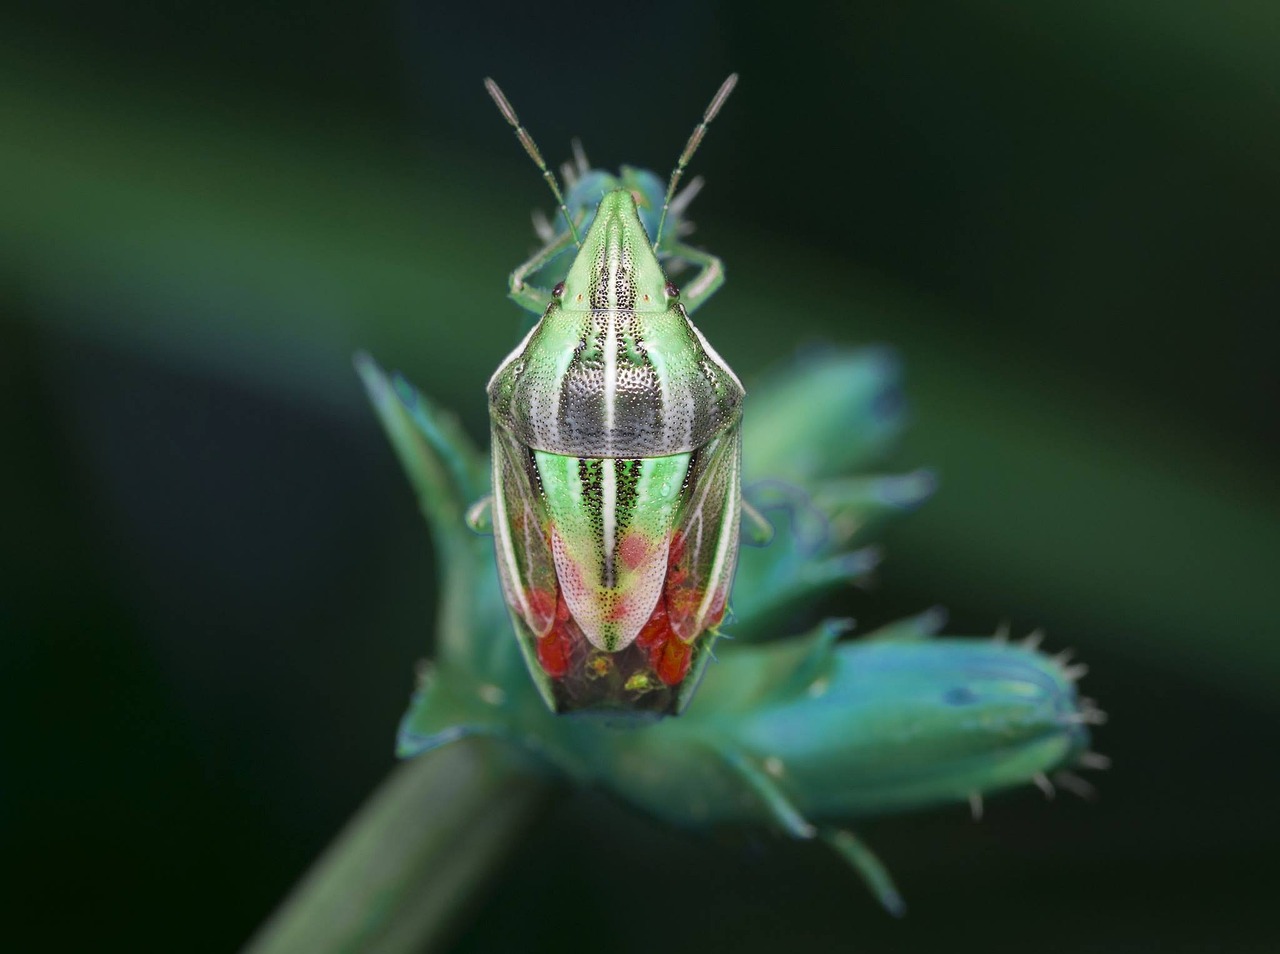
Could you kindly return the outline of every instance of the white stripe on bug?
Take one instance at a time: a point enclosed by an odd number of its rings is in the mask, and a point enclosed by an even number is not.
[[[698,328],[690,320],[682,307],[681,312],[686,322],[696,336],[701,346],[709,358],[732,379],[739,389],[744,390],[738,377],[711,346]]]
[[[533,614],[522,587],[518,584],[521,579],[513,548],[509,540],[504,534],[496,533],[497,551],[506,566],[508,577],[513,583],[511,596],[519,603],[521,614],[526,622],[532,619]],[[496,445],[497,436],[495,431],[493,479],[493,503],[496,527],[509,527],[506,509],[502,475],[504,458]]]
[[[697,625],[700,630],[720,587],[730,552],[736,552],[737,533],[736,528],[739,515],[736,508],[732,506],[725,506],[722,515],[722,521],[716,537],[718,545],[713,565],[707,577],[708,583],[704,596],[697,613]],[[732,499],[737,498],[737,469],[734,469],[726,496]]]
[[[608,442],[612,444],[613,432],[616,418],[617,362],[618,343],[617,336],[617,317],[620,262],[619,243],[610,240],[608,245],[609,257],[607,264],[607,299],[608,313],[604,346],[604,402],[605,424]]]
[[[707,471],[704,467],[703,474],[697,482],[702,485],[698,497],[690,501],[689,516],[684,528],[685,536],[684,541],[686,554],[697,554],[701,553],[705,524],[704,514],[707,498],[713,487],[713,481],[705,479]],[[693,631],[698,632],[702,629],[702,622],[709,601],[705,597],[693,616]],[[715,561],[718,566],[722,566],[718,553]]]

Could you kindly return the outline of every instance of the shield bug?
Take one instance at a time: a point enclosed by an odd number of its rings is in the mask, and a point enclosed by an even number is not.
[[[716,94],[677,162],[658,210],[658,177],[628,168],[618,177],[579,166],[569,201],[500,89],[489,79],[486,87],[553,191],[565,226],[558,231],[543,223],[544,247],[511,275],[511,295],[542,317],[499,367],[488,384],[492,445],[492,523],[501,584],[525,660],[546,702],[556,712],[597,710],[676,715],[689,702],[725,614],[739,547],[741,383],[688,317],[723,282],[719,259],[683,244],[682,201],[674,192],[692,155],[736,81],[731,75]],[[572,262],[550,291],[525,282],[574,248]],[[670,280],[661,260],[700,267],[683,295]]]

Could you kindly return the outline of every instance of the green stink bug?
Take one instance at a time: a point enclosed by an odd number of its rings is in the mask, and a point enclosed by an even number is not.
[[[511,297],[542,316],[488,382],[492,443],[492,521],[501,583],[520,645],[543,698],[554,711],[607,710],[677,715],[692,695],[725,612],[739,548],[742,385],[688,317],[722,282],[719,260],[681,244],[675,188],[709,124],[737,80],[731,75],[715,96],[673,170],[655,227],[657,177],[625,168],[621,178],[582,169],[568,200],[496,83],[485,84],[556,196],[566,227],[512,275]],[[524,282],[572,246],[578,247],[570,268],[549,293]],[[659,256],[702,265],[685,296],[669,281]],[[676,220],[665,245],[663,231],[674,204]]]

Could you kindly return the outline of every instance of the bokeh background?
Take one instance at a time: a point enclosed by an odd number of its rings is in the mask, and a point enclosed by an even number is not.
[[[954,633],[1046,627],[1051,650],[1072,646],[1093,668],[1082,687],[1112,714],[1096,745],[1116,760],[1096,804],[1026,791],[991,800],[979,825],[961,807],[861,826],[897,876],[912,912],[892,923],[832,856],[767,835],[681,836],[592,793],[565,794],[461,927],[456,950],[1274,951],[1280,674],[1277,316],[1280,299],[1280,6],[1264,2],[834,3],[784,9],[775,4],[659,2],[644,7],[323,2],[105,3],[65,0],[0,10],[0,369],[4,519],[0,630],[4,950],[234,951],[392,764],[393,731],[430,640],[434,561],[410,494],[350,368],[357,347],[402,371],[483,435],[483,383],[519,333],[522,316],[504,297],[507,271],[534,247],[528,212],[548,196],[479,83],[493,74],[556,162],[579,133],[593,162],[668,170],[709,96],[730,69],[743,79],[694,164],[710,183],[693,207],[698,242],[726,258],[730,283],[700,315],[701,328],[746,380],[804,342],[889,343],[902,353],[914,421],[898,462],[936,467],[939,496],[888,536],[881,580],[844,608],[869,624],[942,602]]]

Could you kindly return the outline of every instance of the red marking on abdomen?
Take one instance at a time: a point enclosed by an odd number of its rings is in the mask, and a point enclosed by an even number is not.
[[[644,649],[651,649],[665,639],[666,634],[670,632],[664,601],[660,598],[657,603],[650,618],[642,628],[636,638],[637,644]]]
[[[537,605],[542,612],[550,614],[551,610],[551,601],[554,600],[554,617],[550,631],[536,641],[537,658],[542,669],[551,677],[557,679],[562,678],[568,673],[576,644],[581,637],[581,632],[571,618],[569,609],[562,593],[534,590],[529,593],[530,605]]]
[[[691,663],[692,645],[681,641],[671,627],[664,602],[661,598],[648,621],[637,636],[636,642],[639,647],[648,651],[651,667],[664,684],[671,686],[679,685],[687,675]]]
[[[618,547],[618,554],[624,566],[630,570],[634,570],[644,563],[648,557],[650,548],[646,539],[642,533],[635,531],[631,531],[624,536]]]
[[[526,595],[527,601],[532,612],[537,618],[546,618],[550,616],[555,608],[559,592],[555,590],[530,589]]]
[[[683,621],[693,617],[701,601],[703,594],[693,586],[674,584],[669,581],[664,593],[670,614]]]
[[[669,566],[673,566],[680,561],[683,556],[685,541],[684,534],[680,531],[675,531],[672,535],[669,547],[669,553],[668,562]]]
[[[685,557],[686,541],[684,534],[677,532],[672,535],[669,552],[669,561],[662,602],[665,602],[667,626],[671,633],[671,641],[680,643],[683,648],[664,645],[662,657],[654,655],[653,666],[663,680],[671,685],[670,679],[682,681],[690,665],[692,644],[708,627],[717,624],[725,611],[725,596],[723,592],[717,592],[703,620],[697,620],[698,610],[706,595],[697,577],[682,561]]]
[[[624,619],[630,611],[630,605],[628,600],[624,599],[620,599],[610,608],[604,616],[604,620],[608,622],[618,622]]]
[[[671,638],[667,640],[653,662],[655,670],[660,679],[668,686],[679,685],[685,678],[690,668],[692,652],[692,645],[684,642],[673,634]]]
[[[553,678],[558,679],[566,675],[570,665],[572,653],[572,641],[562,624],[557,624],[544,636],[537,640],[537,654],[540,665],[547,674]]]

